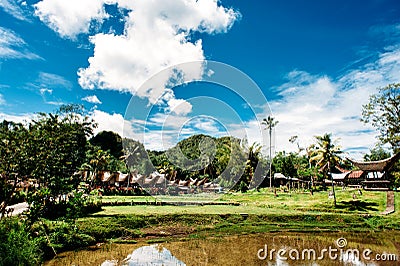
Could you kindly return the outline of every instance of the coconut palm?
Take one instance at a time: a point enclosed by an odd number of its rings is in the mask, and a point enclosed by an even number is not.
[[[337,140],[333,141],[330,134],[325,134],[322,136],[315,136],[316,141],[315,145],[311,150],[310,163],[315,162],[317,167],[322,171],[325,178],[327,177],[328,173],[330,173],[332,167],[334,167],[340,160],[339,154],[343,153],[342,152],[340,146],[337,145]],[[333,179],[332,175],[331,175],[333,198],[334,196],[334,206],[336,206],[336,198]]]
[[[268,117],[263,119],[262,124],[266,126],[266,130],[267,128],[269,131],[269,157],[270,163],[269,167],[270,177],[270,188],[272,188],[272,129],[277,125],[279,121],[275,121],[275,120],[273,117],[269,116]]]

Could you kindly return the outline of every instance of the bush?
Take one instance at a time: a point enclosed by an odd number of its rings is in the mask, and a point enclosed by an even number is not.
[[[89,196],[83,193],[83,191],[78,191],[74,190],[63,198],[58,200],[52,199],[49,195],[48,189],[42,189],[35,192],[28,198],[28,202],[30,205],[29,217],[32,222],[36,221],[41,218],[52,219],[65,218],[69,219],[73,219],[87,215],[87,214],[101,210],[101,201],[97,200],[95,196]]]
[[[33,238],[29,232],[29,228],[26,223],[15,218],[6,218],[1,220],[0,221],[0,265],[39,265],[42,260],[42,253],[40,249],[42,238]]]
[[[81,247],[85,247],[96,243],[95,238],[89,235],[80,232],[76,226],[73,222],[68,222],[62,221],[64,222],[54,222],[49,229],[49,237],[51,245],[55,250],[59,251],[71,249],[75,249]]]

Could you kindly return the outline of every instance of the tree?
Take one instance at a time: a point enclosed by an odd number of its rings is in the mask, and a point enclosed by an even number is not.
[[[111,164],[112,157],[108,151],[103,151],[100,147],[91,145],[89,143],[87,150],[86,149],[85,162],[81,165],[81,169],[89,170],[92,173],[88,176],[92,179],[88,180],[85,180],[90,182],[90,186],[91,188],[96,181],[97,183],[98,172],[101,171],[110,170],[109,168],[110,162]]]
[[[29,144],[27,141],[29,133],[26,127],[18,123],[3,121],[0,125],[0,213],[3,218],[7,206],[13,201],[17,187],[17,185],[22,179],[27,177],[30,171],[32,165],[27,150]]]
[[[71,178],[84,162],[86,154],[87,144],[87,136],[92,133],[93,123],[88,117],[82,117],[80,114],[69,112],[73,109],[67,109],[63,108],[58,114],[48,114],[40,113],[37,119],[32,121],[29,126],[31,149],[26,152],[29,152],[34,166],[31,173],[32,177],[36,178],[39,182],[40,187],[44,187],[50,190],[50,196],[56,197],[69,192],[79,184],[79,180],[75,180]]]
[[[323,173],[324,177],[326,178],[328,174],[332,169],[340,160],[339,154],[342,153],[339,146],[335,142],[337,141],[332,141],[331,134],[325,134],[322,136],[315,136],[316,142],[315,146],[311,150],[310,163],[315,162],[320,169]],[[331,177],[332,185],[332,189],[334,200],[334,205],[336,208],[336,198],[333,179],[332,174]]]
[[[378,93],[371,95],[369,99],[369,103],[363,106],[362,113],[362,117],[361,121],[365,123],[369,123],[380,132],[379,139],[382,144],[390,144],[394,152],[400,151],[400,83],[396,84],[391,84],[383,88],[380,88]]]
[[[272,129],[277,125],[279,121],[274,121],[274,118],[270,116],[268,116],[265,120],[265,117],[261,123],[267,127],[265,128],[269,130],[269,155],[270,165],[269,169],[270,175],[270,189],[272,186]]]
[[[109,151],[111,155],[118,159],[123,155],[123,146],[122,139],[120,135],[114,132],[110,131],[102,131],[88,141],[94,146],[98,146],[104,151]]]
[[[390,157],[391,156],[390,152],[389,152],[379,145],[376,145],[374,148],[370,149],[370,153],[364,155],[364,160],[367,161],[377,161],[385,159]]]
[[[284,152],[278,152],[276,156],[274,157],[273,162],[273,168],[275,172],[280,173],[287,177],[296,177],[297,175],[297,171],[295,163],[296,161],[296,155],[293,153],[286,154],[288,153]]]

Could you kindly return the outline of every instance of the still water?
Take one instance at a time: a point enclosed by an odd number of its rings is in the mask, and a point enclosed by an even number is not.
[[[205,239],[195,239],[183,241],[175,241],[158,244],[148,244],[144,242],[136,244],[103,244],[102,247],[62,253],[56,258],[45,263],[45,265],[100,265],[104,266],[127,265],[131,266],[142,265],[280,265],[311,265],[315,266],[322,265],[369,265],[373,266],[384,265],[400,265],[400,231],[381,233],[323,233],[319,232],[305,233],[271,233],[222,237],[216,237]]]

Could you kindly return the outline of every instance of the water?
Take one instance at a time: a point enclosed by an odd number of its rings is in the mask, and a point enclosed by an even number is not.
[[[313,265],[317,266],[332,265],[376,266],[381,265],[400,265],[400,231],[380,233],[323,233],[319,232],[305,233],[271,233],[222,237],[216,237],[205,239],[194,239],[183,241],[175,241],[158,244],[148,244],[144,242],[136,244],[103,244],[102,247],[62,253],[56,258],[45,263],[45,265],[99,265],[106,266],[127,265],[131,266],[136,265],[234,265]]]

